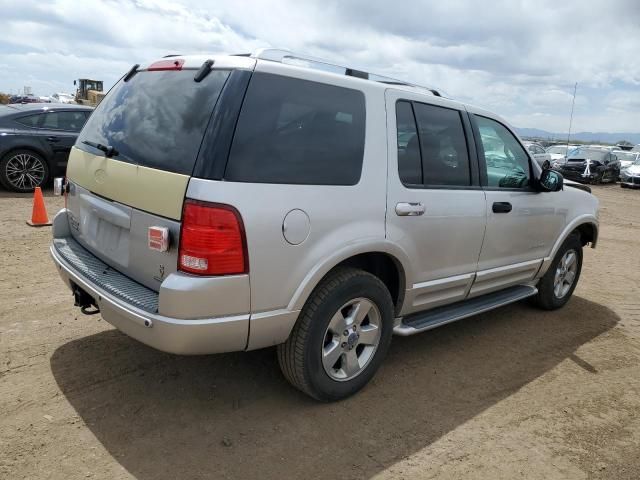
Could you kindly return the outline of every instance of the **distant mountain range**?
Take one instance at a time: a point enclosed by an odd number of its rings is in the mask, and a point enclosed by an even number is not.
[[[584,142],[600,142],[614,144],[622,140],[628,141],[634,144],[640,144],[640,133],[626,133],[604,132],[579,132],[571,134],[571,139]],[[519,135],[523,137],[530,137],[544,139],[554,139],[567,141],[567,133],[554,133],[543,130],[532,128],[516,128]]]

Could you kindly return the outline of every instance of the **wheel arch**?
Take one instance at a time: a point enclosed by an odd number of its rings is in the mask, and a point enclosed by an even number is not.
[[[369,247],[349,248],[341,250],[322,263],[316,266],[307,276],[295,293],[288,307],[289,310],[301,310],[313,291],[322,281],[328,275],[337,268],[344,266],[348,266],[364,270],[379,278],[389,290],[393,300],[396,315],[400,310],[404,301],[407,282],[407,273],[408,259],[402,250],[386,242],[381,244],[371,245]]]
[[[27,145],[23,145],[17,144],[9,147],[5,150],[0,153],[0,158],[2,160],[11,154],[17,151],[30,151],[35,153],[42,157],[51,171],[52,165],[52,155],[44,150],[38,146],[35,146],[31,144]]]
[[[583,246],[590,244],[591,248],[595,248],[598,240],[598,234],[599,226],[597,218],[593,215],[583,215],[575,219],[568,225],[564,229],[557,239],[549,255],[543,259],[543,263],[538,273],[537,278],[541,278],[546,272],[561,246],[570,235],[576,233],[580,236],[581,242]]]

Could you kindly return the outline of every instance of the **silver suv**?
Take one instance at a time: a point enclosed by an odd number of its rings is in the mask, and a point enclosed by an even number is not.
[[[318,400],[331,401],[353,394],[371,379],[388,351],[392,335],[411,335],[529,297],[543,309],[558,309],[569,300],[580,276],[583,246],[597,243],[597,199],[551,170],[542,171],[504,120],[494,114],[444,98],[437,91],[280,51],[263,50],[249,56],[171,57],[131,69],[112,89],[90,117],[71,152],[66,179],[56,184],[66,196],[66,206],[54,219],[51,256],[83,313],[97,313],[127,335],[158,349],[179,354],[207,354],[277,346],[282,372],[293,385]]]

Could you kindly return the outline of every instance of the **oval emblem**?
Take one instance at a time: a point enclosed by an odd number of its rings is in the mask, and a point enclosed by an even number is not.
[[[101,184],[106,180],[107,176],[107,175],[106,171],[102,169],[99,169],[95,171],[94,176],[96,183]]]

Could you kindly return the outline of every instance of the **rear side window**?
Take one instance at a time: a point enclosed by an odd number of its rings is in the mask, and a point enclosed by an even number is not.
[[[76,143],[77,147],[99,155],[104,154],[81,142],[86,141],[114,147],[118,152],[117,160],[162,170],[188,175],[192,174],[197,155],[211,114],[229,74],[228,70],[213,71],[200,82],[194,82],[195,71],[187,69],[179,71],[140,71],[127,82],[120,81],[99,104],[89,118]]]
[[[423,164],[424,185],[443,186],[467,186],[471,185],[469,158],[461,115],[457,110],[419,103],[414,103],[415,114],[419,132]]]
[[[413,110],[410,102],[401,101],[396,103],[397,137],[398,169],[400,178],[403,184],[408,185],[423,185],[422,168],[419,141]]]
[[[38,127],[41,118],[41,114],[37,114],[33,115],[23,116],[15,119],[16,122],[25,126],[32,127]]]
[[[430,186],[439,187],[454,186],[458,187],[471,185],[470,163],[465,134],[461,116],[457,110],[415,102],[400,101],[395,104],[398,136],[398,166],[400,179],[406,186]]]
[[[356,90],[270,74],[256,72],[252,77],[238,121],[225,174],[225,179],[239,182],[333,185],[353,185],[359,182],[363,162],[365,131],[365,102],[363,93]]]
[[[82,128],[86,120],[85,112],[77,111],[79,112],[64,111],[59,112],[49,112],[44,115],[44,120],[40,128],[61,130],[73,132],[79,132]]]

